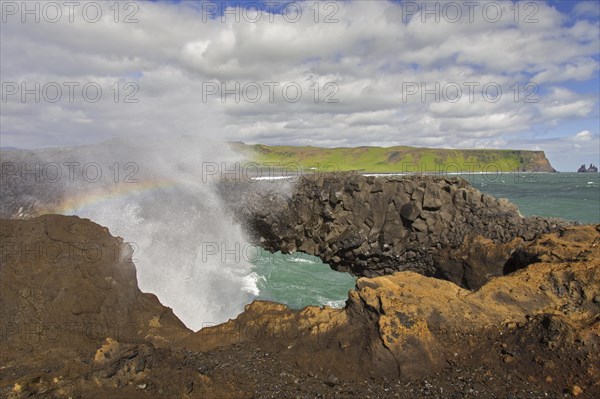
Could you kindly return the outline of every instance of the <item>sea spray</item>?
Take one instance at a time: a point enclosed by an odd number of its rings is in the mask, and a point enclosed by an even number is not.
[[[221,198],[240,193],[229,183],[215,185],[219,180],[232,178],[251,183],[239,185],[245,190],[255,190],[283,202],[290,200],[298,175],[292,175],[283,182],[271,173],[256,169],[256,164],[229,150],[229,145],[190,138],[181,138],[174,140],[115,140],[105,143],[78,147],[2,152],[7,174],[3,180],[0,213],[5,217],[29,218],[44,213],[56,213],[84,217],[108,227],[113,235],[120,235],[129,245],[119,259],[130,255],[136,265],[138,284],[143,291],[153,293],[191,328],[197,329],[235,317],[254,298],[272,300],[296,308],[311,305],[342,307],[355,280],[352,276],[334,271],[313,257],[299,253],[289,255],[273,254],[246,243],[239,226],[232,222],[222,207]],[[37,163],[40,173],[36,177],[30,173]]]
[[[252,265],[244,258],[231,253],[203,254],[202,249],[209,243],[225,250],[248,245],[240,228],[230,220],[214,190],[215,179],[202,179],[203,163],[228,163],[241,162],[240,156],[230,151],[226,143],[213,143],[188,137],[168,140],[115,140],[95,146],[80,147],[59,153],[53,152],[54,160],[98,165],[105,176],[97,182],[90,183],[96,175],[63,183],[60,195],[48,211],[88,218],[109,228],[112,234],[121,236],[133,247],[139,287],[142,291],[155,294],[164,305],[171,307],[176,315],[190,328],[194,330],[225,321],[238,315],[246,304],[258,295],[256,276],[252,271]]]

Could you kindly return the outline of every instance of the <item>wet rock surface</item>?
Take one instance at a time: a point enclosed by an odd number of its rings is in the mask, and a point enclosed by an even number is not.
[[[342,173],[302,176],[291,182],[277,180],[265,181],[225,182],[219,185],[221,196],[238,219],[245,225],[257,244],[272,251],[292,252],[299,251],[318,256],[336,270],[350,272],[358,276],[372,277],[406,270],[450,280],[466,288],[477,289],[492,277],[503,275],[503,269],[512,252],[526,241],[530,241],[542,234],[570,224],[564,221],[521,216],[516,206],[505,199],[498,199],[477,190],[463,179],[427,176],[377,177]]]
[[[1,345],[0,397],[85,398],[432,398],[525,398],[599,397],[600,388],[600,226],[568,227],[539,237],[513,252],[514,273],[494,278],[475,291],[461,288],[453,283],[407,271],[379,277],[359,279],[344,309],[309,307],[296,312],[278,304],[255,300],[235,320],[194,333],[186,329],[154,296],[138,291],[134,267],[124,249],[115,259],[113,248],[123,242],[90,220],[52,215],[26,220],[1,220],[2,254],[0,268]],[[55,244],[83,247],[83,243],[94,243],[101,254],[93,258],[90,252],[59,256],[35,252],[33,242],[41,248],[57,248]],[[26,243],[25,250],[9,245]]]

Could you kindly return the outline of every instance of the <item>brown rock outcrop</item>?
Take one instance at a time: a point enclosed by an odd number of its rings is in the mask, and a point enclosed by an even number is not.
[[[115,389],[128,383],[134,384],[145,377],[147,361],[157,348],[164,348],[191,333],[169,308],[162,306],[155,295],[142,293],[137,286],[136,271],[129,252],[122,239],[112,237],[106,228],[85,219],[55,215],[47,215],[29,220],[1,220],[0,225],[0,317],[1,321],[0,386],[4,398],[7,391],[18,397],[45,393],[54,397],[68,397],[70,392],[83,384],[80,392],[103,391],[94,381],[114,378],[105,384]]]
[[[7,324],[6,339],[30,338],[34,341],[51,342],[56,346],[78,344],[77,339],[84,338],[82,342],[109,337],[121,340],[145,339],[159,346],[185,335],[190,332],[173,314],[171,310],[162,306],[154,295],[142,293],[137,286],[135,267],[130,258],[130,250],[121,238],[113,238],[106,228],[84,219],[55,215],[46,215],[35,219],[3,221],[0,233],[2,240],[1,263],[2,318]]]

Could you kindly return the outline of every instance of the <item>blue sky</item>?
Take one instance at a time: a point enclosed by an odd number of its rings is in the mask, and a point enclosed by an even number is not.
[[[596,14],[578,14],[574,12],[579,2],[575,1],[549,1],[548,4],[555,8],[568,17],[568,24],[574,24],[577,20],[584,19],[598,24],[600,16],[600,3],[589,1],[596,10]],[[563,136],[567,136],[570,131],[592,129],[598,134],[600,124],[598,113],[588,118],[583,118],[565,122],[548,132],[559,137]],[[600,74],[597,72],[589,79],[581,81],[573,80],[566,80],[564,83],[565,87],[579,94],[591,96],[597,100],[600,99]],[[597,54],[590,57],[597,62],[600,60],[600,46]],[[597,143],[599,153],[600,151],[600,143]]]
[[[583,163],[600,163],[599,109],[600,89],[600,2],[590,1],[519,2],[479,1],[472,21],[464,15],[456,21],[441,11],[450,3],[441,1],[439,21],[423,15],[418,2],[384,1],[307,2],[276,2],[275,15],[270,15],[265,1],[194,2],[188,1],[139,2],[134,13],[137,23],[122,23],[132,9],[122,9],[117,22],[104,2],[103,19],[92,24],[76,13],[74,22],[62,20],[56,23],[21,21],[18,15],[8,15],[2,25],[2,82],[34,84],[77,82],[82,86],[93,82],[103,89],[102,101],[91,103],[77,98],[71,103],[64,94],[57,102],[22,100],[19,92],[2,98],[2,145],[26,148],[87,144],[118,136],[158,136],[180,134],[253,143],[326,146],[399,145],[458,148],[507,148],[543,150],[558,170],[573,170]],[[424,90],[452,92],[457,86],[463,91],[458,100],[447,96],[422,95]],[[499,101],[493,102],[482,94],[483,86],[502,89]],[[502,18],[494,22],[481,13],[481,9],[502,10]],[[286,9],[295,11],[300,7],[301,17],[281,15]],[[472,102],[467,96],[469,84],[477,84]],[[217,3],[217,10],[229,9],[223,16],[211,13]],[[537,22],[523,21],[532,12]],[[300,98],[288,98],[300,87]],[[514,18],[514,7],[520,10],[518,21]],[[514,98],[515,86],[521,96]]]

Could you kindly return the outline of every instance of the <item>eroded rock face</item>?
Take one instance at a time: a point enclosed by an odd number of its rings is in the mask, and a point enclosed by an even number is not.
[[[135,266],[131,261],[131,251],[121,239],[112,237],[106,228],[84,219],[55,215],[47,215],[31,220],[3,220],[1,229],[2,245],[0,280],[2,295],[1,317],[7,322],[5,338],[10,342],[14,339],[31,338],[33,342],[45,342],[68,346],[78,339],[90,342],[108,337],[125,340],[146,339],[157,346],[187,334],[189,330],[175,317],[170,309],[162,306],[154,295],[142,293],[137,286]]]
[[[400,372],[414,373],[426,367],[439,367],[452,360],[454,354],[477,350],[484,337],[494,337],[499,341],[503,340],[502,334],[526,335],[525,331],[539,325],[547,331],[538,331],[536,337],[527,337],[529,342],[543,342],[551,351],[564,344],[566,348],[571,346],[588,347],[584,350],[590,358],[588,366],[597,365],[600,358],[600,304],[597,300],[600,292],[600,225],[568,229],[546,235],[523,248],[535,261],[526,268],[510,275],[493,279],[476,292],[467,291],[448,282],[431,279],[412,273],[397,273],[393,275],[357,281],[357,290],[350,293],[347,312],[367,320],[377,320],[379,338],[396,359]],[[596,376],[600,370],[596,366],[587,371]],[[458,342],[452,344],[452,336],[464,337]]]
[[[258,244],[270,250],[286,252],[300,251],[317,256],[337,270],[350,272],[358,276],[370,277],[408,270],[425,275],[445,278],[469,289],[476,289],[494,276],[502,275],[504,265],[513,250],[520,244],[568,223],[534,217],[523,219],[515,205],[504,199],[496,199],[475,189],[462,179],[425,176],[401,177],[367,177],[356,174],[324,174],[300,177],[294,184],[279,181],[222,183],[220,187],[223,198],[236,215],[248,228]]]
[[[136,271],[129,252],[122,239],[112,237],[106,228],[85,219],[55,215],[47,215],[29,220],[0,220],[0,289],[1,349],[2,380],[10,383],[16,397],[25,397],[39,391],[58,390],[70,379],[84,375],[113,376],[120,370],[134,381],[143,375],[147,355],[191,333],[169,308],[163,307],[154,295],[142,293],[137,286]],[[29,376],[32,382],[41,376],[45,377],[25,389],[25,383],[19,384],[20,378]],[[60,382],[51,382],[54,377]]]

